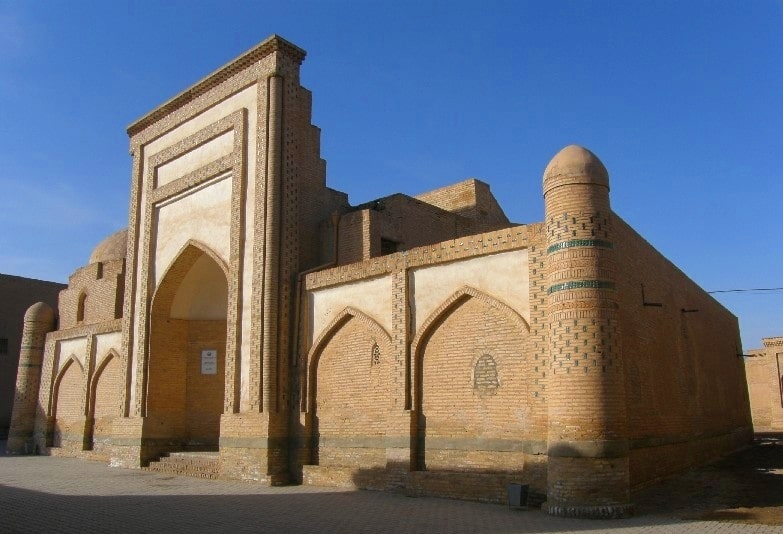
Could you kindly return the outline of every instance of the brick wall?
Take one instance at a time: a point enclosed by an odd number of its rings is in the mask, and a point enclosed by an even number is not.
[[[370,217],[366,210],[361,210],[344,214],[339,221],[338,254],[338,260],[340,264],[348,264],[361,261],[370,257]]]
[[[403,194],[395,194],[357,207],[342,216],[339,226],[339,264],[344,265],[380,256],[389,253],[383,251],[382,240],[387,240],[396,244],[397,252],[477,233],[484,225],[472,219]],[[497,223],[489,226],[499,227]]]
[[[755,431],[783,431],[783,338],[764,338],[764,348],[749,350],[745,358],[745,364],[753,423]]]
[[[220,417],[223,411],[225,383],[226,321],[201,321],[189,320],[186,357],[187,361],[186,395],[185,402],[187,436],[192,445],[194,442],[203,443],[207,446],[217,446],[220,429]],[[202,350],[217,350],[217,370],[215,374],[202,374],[201,369]]]
[[[70,276],[68,288],[60,292],[59,308],[60,329],[69,328],[82,324],[91,324],[118,318],[122,316],[122,302],[124,286],[124,260],[111,261],[94,263],[78,269]]]
[[[56,422],[54,432],[54,446],[75,450],[81,450],[85,422],[84,409],[85,404],[84,391],[85,378],[83,368],[73,359],[63,371],[59,379],[59,384],[56,389]]]
[[[510,312],[491,302],[472,297],[446,311],[421,352],[419,440],[423,440],[424,465],[418,467],[433,471],[472,471],[481,472],[520,471],[524,463],[522,442],[529,415],[526,346],[527,331],[509,317]]]
[[[316,373],[317,379],[315,398],[316,433],[318,438],[317,463],[322,466],[350,466],[359,468],[371,468],[385,465],[385,446],[382,441],[386,431],[386,421],[391,405],[389,386],[391,349],[388,339],[375,333],[358,319],[352,317],[337,331],[318,357]]]
[[[147,399],[147,415],[161,421],[172,435],[184,437],[185,413],[187,385],[187,346],[188,324],[187,320],[163,319],[154,316],[151,330],[150,345],[149,379]]]
[[[122,415],[120,408],[121,406],[117,399],[124,388],[124,384],[122,380],[121,364],[118,355],[108,355],[108,360],[104,360],[93,378],[96,382],[93,404],[93,427],[92,446],[94,451],[106,453],[112,433],[112,427],[114,420]]]
[[[491,192],[488,184],[476,179],[470,179],[415,196],[419,200],[467,218],[472,221],[476,232],[482,231],[484,232],[509,226],[510,224],[502,209]]]
[[[737,319],[652,247],[621,219],[615,215],[616,247],[623,260],[617,264],[623,352],[625,363],[631,457],[631,484],[638,485],[705,461],[735,449],[747,440],[750,427],[747,389]]]

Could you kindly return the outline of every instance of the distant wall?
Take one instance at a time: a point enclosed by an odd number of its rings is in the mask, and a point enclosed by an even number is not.
[[[0,439],[5,439],[8,433],[14,397],[24,315],[27,309],[36,302],[44,302],[53,308],[57,309],[58,293],[67,286],[58,283],[0,274]]]
[[[783,431],[783,337],[763,338],[764,348],[749,350],[745,359],[745,363],[754,429],[758,432],[771,431]]]

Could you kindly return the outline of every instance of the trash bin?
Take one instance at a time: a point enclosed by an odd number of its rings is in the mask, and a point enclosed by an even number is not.
[[[529,487],[529,485],[517,483],[510,483],[508,486],[508,503],[509,507],[525,507],[526,509]]]

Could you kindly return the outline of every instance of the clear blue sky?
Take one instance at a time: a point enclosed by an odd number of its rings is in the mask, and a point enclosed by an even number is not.
[[[93,247],[106,235],[127,225],[130,167],[126,125],[275,32],[309,51],[302,68],[302,83],[314,92],[314,123],[322,128],[322,156],[327,160],[328,183],[358,203],[396,192],[415,194],[473,176],[488,182],[512,221],[523,223],[543,220],[541,175],[550,157],[571,142],[587,146],[603,160],[611,175],[613,209],[705,290],[783,287],[783,213],[783,5],[775,0],[699,1],[365,1],[198,1],[0,2],[0,272],[60,281],[86,262]],[[740,318],[744,348],[760,346],[760,337],[783,334],[783,292],[730,294],[717,297]]]

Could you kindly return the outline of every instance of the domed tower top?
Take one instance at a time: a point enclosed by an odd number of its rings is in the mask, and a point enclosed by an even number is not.
[[[609,189],[609,180],[606,168],[597,156],[587,149],[578,145],[569,145],[558,152],[549,163],[544,171],[543,184],[544,195],[554,188],[565,185],[578,184],[601,185]]]
[[[24,318],[24,322],[35,322],[51,324],[55,321],[55,312],[49,305],[43,302],[37,302],[29,307],[26,312]]]
[[[126,258],[127,239],[127,227],[107,237],[95,247],[89,259],[89,264],[119,260]]]

